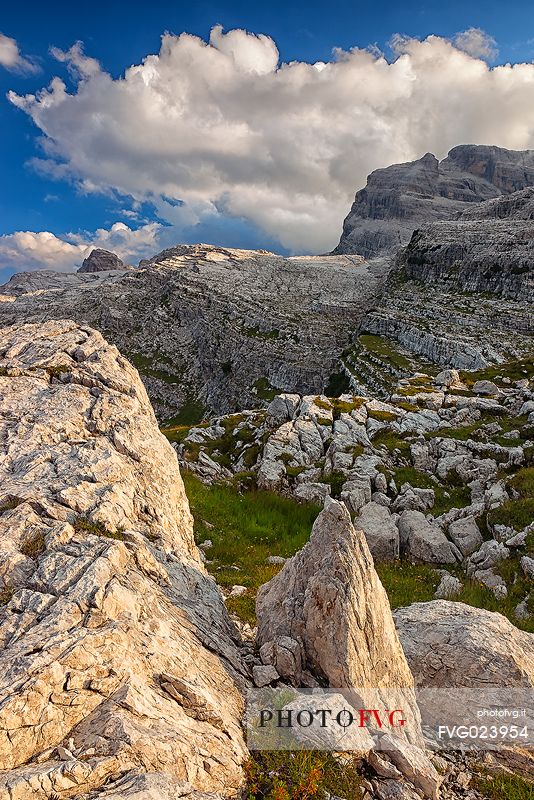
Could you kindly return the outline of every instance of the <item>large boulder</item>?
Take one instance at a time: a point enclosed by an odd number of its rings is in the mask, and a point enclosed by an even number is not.
[[[400,517],[398,524],[401,553],[415,562],[430,563],[455,563],[456,559],[450,544],[445,535],[439,526],[428,521],[421,511],[405,510]]]
[[[394,690],[403,689],[411,690],[413,680],[396,633],[387,596],[374,568],[373,560],[363,533],[354,527],[345,505],[327,497],[324,509],[315,521],[310,540],[282,569],[270,582],[260,587],[257,598],[258,640],[262,653],[274,651],[283,643],[285,650],[290,650],[288,640],[293,641],[292,670],[285,670],[285,677],[298,685],[307,670],[336,688],[353,687]],[[413,696],[408,693],[412,698],[412,713],[417,720],[418,713]],[[415,742],[422,742],[419,733],[414,733]]]
[[[393,616],[404,651],[418,687],[445,687],[466,688],[517,687],[534,688],[534,634],[519,630],[501,614],[446,600],[438,600],[426,603],[417,603],[395,611]]]
[[[130,795],[169,800],[189,791],[231,793],[242,783],[241,763],[246,756],[241,725],[242,699],[240,690],[246,683],[237,636],[214,581],[207,574],[194,542],[192,520],[174,452],[160,432],[144,388],[135,369],[96,332],[67,320],[0,329],[0,797],[34,799],[78,797],[98,791],[126,774]]]
[[[454,521],[449,525],[448,532],[451,539],[461,552],[462,556],[467,557],[476,551],[482,545],[483,539],[479,529],[473,516],[468,516]]]
[[[393,517],[387,507],[373,501],[364,505],[355,521],[355,526],[363,531],[368,545],[374,559],[382,561],[395,560],[399,558],[399,533]]]

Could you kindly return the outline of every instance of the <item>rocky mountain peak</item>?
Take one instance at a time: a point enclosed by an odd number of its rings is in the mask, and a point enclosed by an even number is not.
[[[415,229],[426,223],[457,218],[467,204],[477,203],[522,190],[534,185],[534,151],[514,151],[487,145],[459,145],[451,150],[446,158],[440,162],[431,152],[416,160],[376,170],[369,175],[366,186],[356,194],[354,203],[344,223],[342,237],[333,253],[356,253],[369,257],[390,253],[407,243]]]
[[[84,259],[81,266],[78,270],[79,273],[90,273],[122,269],[131,269],[130,265],[125,265],[123,261],[114,253],[104,249],[96,248],[91,251],[88,257]]]

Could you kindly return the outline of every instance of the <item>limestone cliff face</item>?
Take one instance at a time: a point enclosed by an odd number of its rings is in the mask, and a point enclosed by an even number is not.
[[[160,433],[144,388],[135,370],[99,333],[68,320],[0,329],[0,800],[107,796],[114,798],[138,795],[164,800],[204,791],[230,793],[241,781],[240,765],[245,753],[240,722],[242,707],[240,688],[246,684],[237,638],[216,585],[206,573],[193,540],[192,520],[173,450]]]
[[[489,292],[508,299],[531,303],[534,298],[534,245],[532,220],[534,216],[534,189],[528,189],[473,206],[457,220],[427,225],[414,232],[409,244],[399,255],[398,266],[405,271],[406,277],[428,284],[440,285],[448,289],[473,292]]]
[[[430,153],[415,161],[379,169],[369,175],[366,187],[357,192],[352,208],[344,222],[342,237],[333,253],[357,253],[367,258],[394,251],[408,242],[414,230],[424,224],[439,220],[455,219],[469,205],[534,186],[534,151],[513,151],[487,145],[461,145],[452,149],[446,158],[440,162]]]
[[[385,277],[385,265],[370,266],[357,256],[283,258],[263,251],[232,250],[200,245],[175,247],[142,264],[139,270],[69,275],[28,273],[15,276],[0,292],[0,325],[68,317],[97,328],[138,366],[160,418],[173,417],[181,407],[198,407],[220,413],[261,405],[276,389],[320,393],[336,367],[336,361],[366,311],[374,302]]]

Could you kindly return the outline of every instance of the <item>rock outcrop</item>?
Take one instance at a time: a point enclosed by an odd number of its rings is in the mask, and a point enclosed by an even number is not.
[[[394,611],[395,625],[417,687],[485,688],[500,687],[506,688],[521,687],[532,689],[534,685],[534,634],[521,631],[500,614],[472,607],[461,603],[443,600],[437,600],[426,603],[418,603]]]
[[[405,689],[404,702],[409,698],[413,680],[396,633],[387,596],[375,571],[372,558],[363,533],[355,529],[345,505],[327,497],[324,509],[315,522],[310,540],[282,569],[273,579],[259,589],[257,597],[258,641],[262,658],[267,662],[278,659],[280,650],[293,656],[287,662],[284,677],[298,685],[310,673],[327,681],[329,686],[337,688],[384,689],[390,701],[396,690]],[[405,711],[412,714],[408,734],[413,744],[421,744],[422,738],[417,726],[418,710],[412,694],[410,707]],[[281,664],[275,663],[279,673]]]
[[[88,257],[84,259],[81,266],[78,270],[78,273],[91,273],[115,270],[124,269],[132,269],[128,266],[114,253],[103,249],[97,248],[92,250]]]
[[[247,678],[241,662],[238,638],[214,581],[207,574],[193,540],[192,520],[173,450],[158,430],[156,420],[136,371],[98,332],[66,320],[36,325],[21,325],[0,330],[0,796],[1,800],[83,797],[141,797],[173,800],[178,796],[203,797],[202,791],[230,795],[242,782],[241,763],[246,753],[241,726],[242,694]]]
[[[469,205],[521,190],[534,185],[534,151],[513,151],[487,145],[461,145],[452,149],[442,162],[430,153],[415,161],[379,169],[369,175],[366,187],[357,192],[352,208],[344,222],[342,237],[333,253],[356,253],[368,258],[395,251],[408,242],[414,230],[432,221],[453,219]]]
[[[534,208],[534,189],[527,189],[514,194],[474,206],[456,220],[426,225],[414,233],[408,245],[399,255],[398,266],[407,278],[453,291],[480,293],[488,292],[503,298],[528,303],[534,300],[534,270],[533,266],[534,246],[532,235]]]
[[[376,300],[387,271],[387,265],[369,265],[356,256],[305,257],[285,258],[261,251],[243,251],[200,245],[175,247],[141,263],[141,269],[72,275],[25,273],[13,277],[0,291],[0,326],[68,317],[96,328],[139,368],[160,420],[175,416],[181,409],[184,422],[200,421],[205,412],[222,413],[262,405],[278,391],[321,392],[338,368],[338,358],[365,313]]]

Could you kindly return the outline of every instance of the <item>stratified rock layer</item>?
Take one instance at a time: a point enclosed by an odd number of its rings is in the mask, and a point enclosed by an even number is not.
[[[104,796],[135,796],[134,787],[152,786],[159,800],[197,791],[230,793],[241,781],[240,765],[245,753],[240,724],[242,701],[237,686],[245,683],[234,631],[215,583],[206,573],[193,540],[192,520],[174,452],[160,433],[144,388],[132,366],[96,332],[68,320],[0,329],[0,799],[82,797],[105,784],[124,778],[132,791]]]
[[[0,291],[0,326],[68,317],[97,328],[138,366],[160,419],[173,416],[183,408],[183,422],[199,421],[206,409],[219,414],[256,406],[273,397],[275,389],[319,394],[338,368],[337,359],[368,308],[374,303],[385,274],[385,264],[370,266],[357,256],[304,257],[286,258],[262,251],[233,250],[200,245],[176,247],[161,253],[135,270],[70,275],[25,273],[16,275]]]

